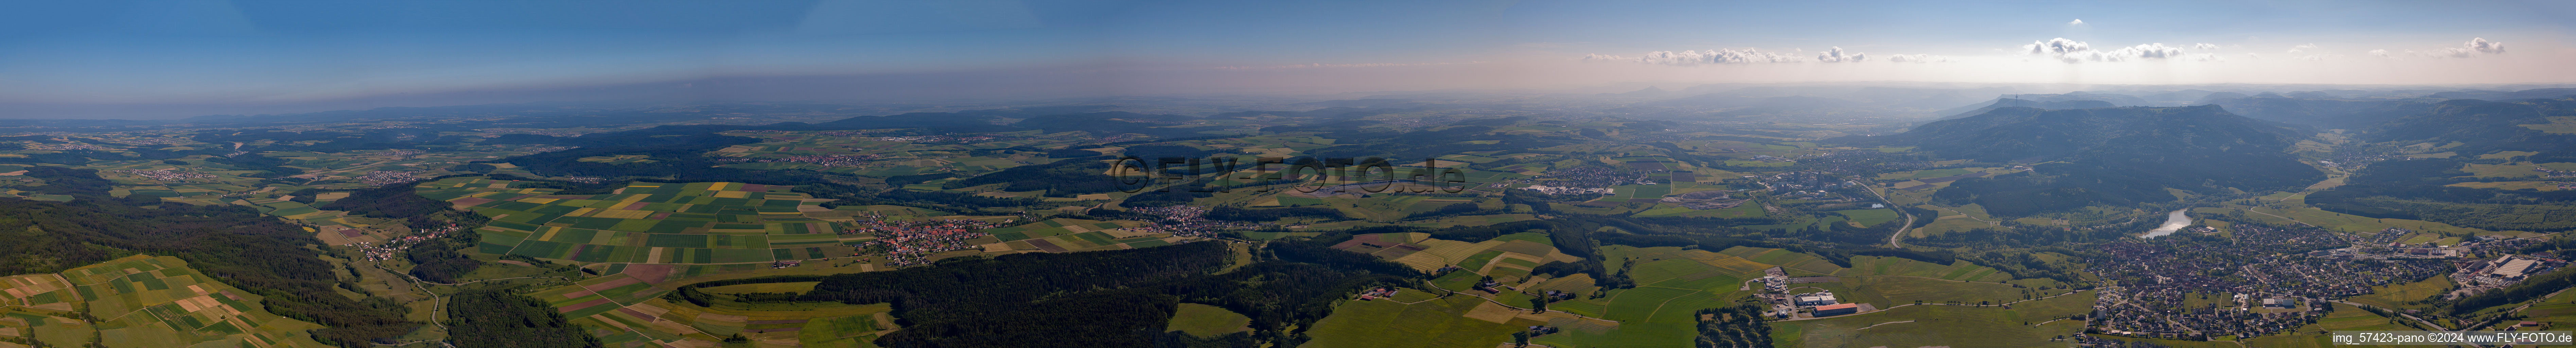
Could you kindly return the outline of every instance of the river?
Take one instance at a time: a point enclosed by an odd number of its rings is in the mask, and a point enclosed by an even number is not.
[[[2186,214],[2189,208],[2174,211],[2168,214],[2166,221],[2157,228],[2150,231],[2142,236],[2144,238],[2153,238],[2172,234],[2185,227],[2191,225],[2192,221]]]

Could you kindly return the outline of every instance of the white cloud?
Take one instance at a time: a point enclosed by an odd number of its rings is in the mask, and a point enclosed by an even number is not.
[[[2071,63],[2096,62],[2117,62],[2133,60],[2151,60],[2174,59],[2201,61],[2223,60],[2215,54],[2186,54],[2182,48],[2155,43],[2145,44],[2108,50],[2096,50],[2089,43],[2062,38],[2056,38],[2021,46],[2022,53],[2028,55],[2036,55]]]
[[[2192,46],[2192,50],[2216,50],[2221,48],[2221,46],[2213,44],[2205,43],[2197,43]]]
[[[2082,25],[2086,23],[2080,19],[2076,19],[2068,23],[2070,25]]]
[[[2481,38],[2475,38],[2463,44],[2469,49],[2483,53],[2494,54],[2500,54],[2505,53],[2504,46],[2499,42],[2491,42]]]
[[[2467,58],[2487,54],[2502,54],[2507,52],[2501,42],[2494,42],[2481,38],[2474,38],[2463,43],[2461,47],[2445,48],[2427,52],[2416,52],[2420,55],[2438,57]]]
[[[1856,52],[1846,55],[1844,50],[1837,46],[1825,52],[1819,54],[1815,59],[1820,62],[1858,62],[1868,60],[1868,56],[1864,53],[1858,53]]]
[[[2251,59],[2261,59],[2261,55],[2258,53],[2250,53],[2250,52],[2245,54]]]
[[[2383,58],[2391,58],[2390,51],[2383,49],[2375,49],[2367,52],[2370,55]]]

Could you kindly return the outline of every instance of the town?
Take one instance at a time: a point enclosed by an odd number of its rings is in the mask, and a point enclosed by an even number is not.
[[[2237,225],[2232,228],[2233,241],[2210,234],[2180,234],[2161,238],[2124,240],[2100,246],[2106,257],[2088,260],[2094,267],[2087,270],[2110,280],[2095,303],[2091,326],[2102,332],[2130,336],[2196,339],[2223,336],[2250,337],[2277,333],[2309,323],[2333,307],[2332,299],[2371,294],[2374,286],[2419,282],[2452,271],[2446,262],[2426,259],[2360,258],[2337,257],[2328,250],[2345,250],[2365,241],[2321,229]]]

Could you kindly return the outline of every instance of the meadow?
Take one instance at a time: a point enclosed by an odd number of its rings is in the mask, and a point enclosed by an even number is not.
[[[1921,342],[1938,342],[1955,347],[2065,347],[2069,343],[2058,339],[2083,331],[2082,321],[2053,320],[2089,312],[2093,296],[2078,294],[2015,304],[2012,308],[1979,306],[1915,305],[1892,308],[1877,312],[1817,319],[1772,322],[1774,340],[1780,347],[1830,347],[1919,346]]]

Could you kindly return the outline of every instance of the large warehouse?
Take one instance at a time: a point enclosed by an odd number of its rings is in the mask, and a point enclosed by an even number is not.
[[[1847,314],[1851,314],[1857,312],[1857,304],[1852,304],[1846,303],[1844,304],[1838,304],[1819,306],[1816,307],[1812,315],[1818,317]]]

